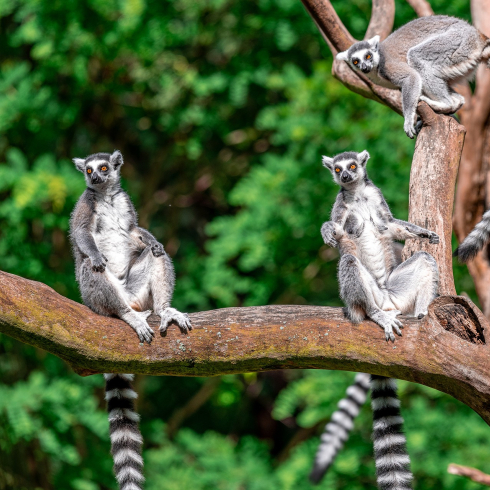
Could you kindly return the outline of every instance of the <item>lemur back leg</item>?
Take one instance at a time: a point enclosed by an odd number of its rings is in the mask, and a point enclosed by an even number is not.
[[[370,273],[361,263],[356,257],[350,254],[343,255],[339,263],[339,275],[340,295],[347,307],[347,314],[350,320],[357,323],[363,319],[362,313],[384,329],[386,339],[394,341],[394,331],[401,336],[402,323],[395,317],[402,312],[396,310],[394,305],[390,300],[387,291],[381,290]]]
[[[171,260],[166,253],[156,258],[152,253],[150,247],[146,247],[131,268],[128,275],[127,284],[128,289],[131,293],[131,298],[141,309],[152,308],[161,319],[160,332],[164,335],[167,328],[172,322],[176,323],[184,334],[192,328],[188,315],[180,312],[174,308],[170,307],[175,281],[173,266]]]
[[[423,80],[423,95],[419,98],[429,104],[435,111],[450,114],[456,112],[464,103],[464,97],[457,93],[449,86],[448,81],[468,77],[474,72],[479,60],[478,49],[478,40],[467,39],[462,46],[460,36],[455,36],[453,31],[449,30],[435,38],[431,38],[410,49],[407,54],[408,64],[419,72]],[[447,55],[448,46],[454,45],[454,51],[449,59]]]
[[[420,251],[416,253],[406,261],[401,264],[393,271],[388,280],[387,285],[391,299],[394,305],[405,314],[417,317],[423,316],[427,314],[428,306],[437,295],[439,279],[438,267],[436,261],[429,253]]]
[[[131,326],[137,334],[141,342],[145,341],[150,343],[153,337],[154,333],[146,321],[151,312],[147,311],[142,312],[136,311],[130,306],[128,295],[121,283],[107,268],[104,272],[96,272],[92,271],[92,265],[90,259],[86,258],[81,266],[79,279],[82,298],[84,304],[97,313],[106,316],[115,316],[120,318]]]

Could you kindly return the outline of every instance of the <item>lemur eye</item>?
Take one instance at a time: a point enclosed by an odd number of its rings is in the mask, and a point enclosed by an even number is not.
[[[356,165],[354,164],[353,163],[350,167],[350,169],[354,170],[355,168],[356,170]]]
[[[106,171],[108,169],[106,168],[108,167],[105,166],[101,167],[102,172],[103,171]]]
[[[371,54],[367,54],[366,57],[366,59],[369,59],[367,60],[371,59],[372,55],[371,57]]]
[[[356,65],[360,62],[358,60],[354,60],[353,63],[355,65]]]
[[[339,173],[340,172],[340,168],[336,167],[338,168],[335,168],[335,172]]]
[[[90,174],[92,173],[92,169],[88,168],[90,169],[87,169],[87,173]]]

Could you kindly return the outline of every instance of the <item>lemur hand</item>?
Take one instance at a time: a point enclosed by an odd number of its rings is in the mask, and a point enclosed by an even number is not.
[[[106,262],[109,260],[102,254],[98,255],[100,256],[92,257],[90,258],[92,265],[92,270],[95,272],[104,272],[106,267]]]
[[[324,223],[321,229],[321,233],[325,243],[330,246],[334,248],[338,248],[339,244],[335,238],[335,232],[336,230],[335,223],[331,222],[328,222]]]
[[[439,244],[440,240],[439,236],[435,233],[434,232],[430,232],[429,239],[429,243],[432,244]]]
[[[153,256],[158,257],[162,256],[165,253],[164,248],[162,244],[158,242],[155,242],[150,245]]]

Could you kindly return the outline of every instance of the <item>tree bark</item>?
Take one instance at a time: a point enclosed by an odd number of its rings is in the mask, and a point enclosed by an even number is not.
[[[18,340],[43,349],[65,360],[79,374],[86,375],[104,372],[117,372],[155,375],[203,376],[282,369],[331,369],[367,372],[417,382],[450,394],[472,408],[490,424],[490,351],[485,342],[484,330],[489,323],[469,299],[462,297],[440,297],[430,306],[428,315],[422,320],[403,318],[404,336],[393,343],[386,343],[382,330],[369,320],[355,326],[345,318],[340,308],[309,306],[271,306],[223,309],[190,314],[194,328],[189,335],[182,335],[177,327],[171,328],[165,339],[157,335],[151,345],[140,343],[131,328],[120,320],[96,315],[84,306],[62,297],[46,285],[0,271],[0,331]],[[158,317],[150,317],[150,325],[157,330]]]
[[[452,251],[451,247],[452,227],[452,214],[455,184],[465,135],[465,128],[456,122],[454,118],[435,114],[426,103],[419,103],[418,111],[423,121],[423,127],[417,138],[414,156],[411,169],[409,199],[409,221],[437,233],[441,239],[439,245],[431,245],[427,241],[413,240],[407,240],[402,255],[404,261],[418,251],[424,250],[432,254],[438,263],[440,276],[439,295],[456,295],[452,267]]]

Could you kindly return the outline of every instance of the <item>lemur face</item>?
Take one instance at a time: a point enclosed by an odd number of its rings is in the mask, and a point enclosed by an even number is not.
[[[108,153],[97,153],[89,156],[84,159],[74,158],[73,161],[75,164],[76,168],[84,174],[87,186],[93,189],[98,189],[102,190],[113,184],[118,183],[120,178],[120,168],[123,163],[123,158],[121,153],[117,150],[112,155]]]
[[[346,61],[353,69],[361,72],[367,74],[379,66],[379,53],[378,49],[380,36],[376,36],[367,41],[362,41],[354,44],[346,51],[337,54],[336,59]]]
[[[330,170],[336,183],[342,187],[347,188],[355,187],[359,182],[363,181],[366,175],[365,167],[370,155],[366,150],[361,153],[351,152],[345,152],[336,156],[333,158],[323,156],[322,160],[324,166]]]

